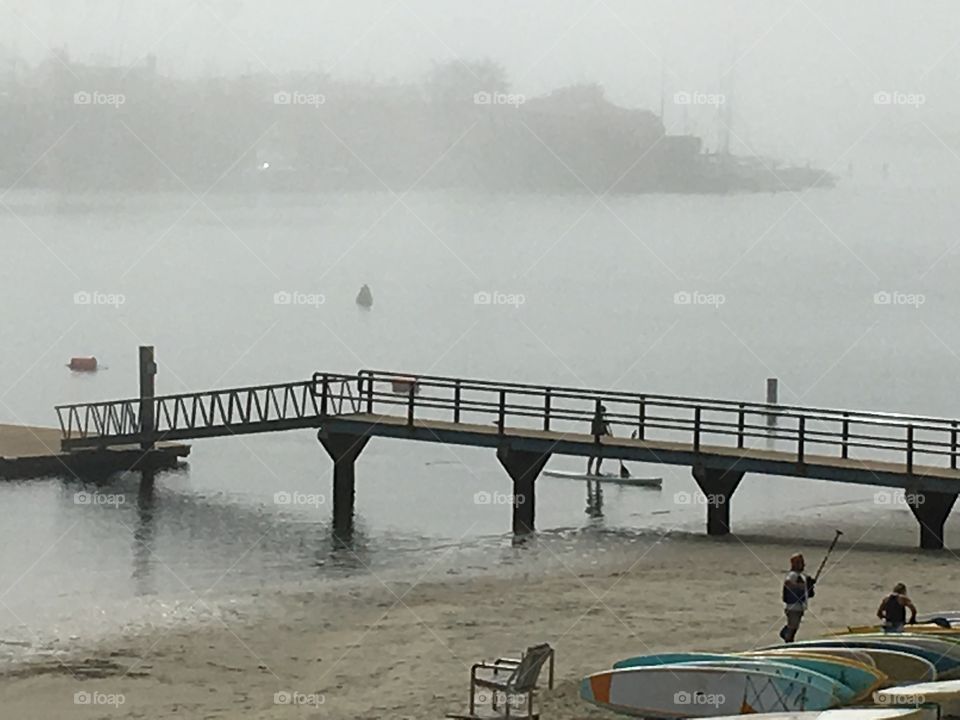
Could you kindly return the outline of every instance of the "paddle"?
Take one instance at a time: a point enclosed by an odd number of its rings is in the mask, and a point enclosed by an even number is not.
[[[828,559],[835,547],[839,539],[844,533],[838,529],[835,532],[835,536],[826,553],[816,573],[813,578],[814,583],[816,583],[826,564]]]

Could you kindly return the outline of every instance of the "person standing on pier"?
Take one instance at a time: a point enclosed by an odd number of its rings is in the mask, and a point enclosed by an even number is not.
[[[883,621],[883,631],[897,633],[903,631],[906,624],[906,611],[909,607],[911,613],[910,624],[915,624],[917,615],[917,609],[908,596],[906,586],[902,583],[898,583],[893,587],[893,592],[884,598],[877,611],[877,617]]]
[[[611,435],[609,424],[606,418],[607,408],[603,405],[598,403],[594,416],[591,423],[591,433],[595,439],[595,449],[593,454],[588,458],[587,473],[589,475],[593,474],[600,475],[602,460],[600,442],[601,436]],[[595,473],[591,471],[595,460],[596,466]]]
[[[803,555],[798,553],[790,558],[790,570],[785,579],[783,586],[783,601],[785,606],[786,624],[779,633],[785,643],[792,643],[795,639],[809,599],[814,596],[815,580],[804,574],[805,562]]]

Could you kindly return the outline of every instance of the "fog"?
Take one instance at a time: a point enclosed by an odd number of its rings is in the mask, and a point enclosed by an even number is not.
[[[163,2],[90,0],[86,2],[8,0],[0,5],[0,39],[6,56],[19,56],[34,64],[65,46],[74,61],[133,65],[152,52],[162,74],[185,77],[220,76],[242,73],[280,75],[295,70],[322,71],[337,79],[411,82],[423,77],[435,62],[492,60],[504,67],[515,91],[534,96],[558,87],[587,83],[601,83],[612,103],[659,112],[661,90],[667,98],[663,123],[673,132],[690,132],[716,142],[716,119],[711,112],[689,112],[668,101],[679,91],[721,93],[732,99],[734,146],[795,161],[828,165],[846,152],[854,159],[877,145],[917,144],[942,151],[940,139],[952,144],[960,103],[955,92],[960,51],[960,12],[947,0],[915,4],[891,1],[807,2],[765,2],[753,0],[658,2],[630,0],[541,0],[469,3],[428,0],[324,2],[285,0],[259,4],[240,0]],[[873,103],[876,92],[923,95],[923,106],[884,107]]]

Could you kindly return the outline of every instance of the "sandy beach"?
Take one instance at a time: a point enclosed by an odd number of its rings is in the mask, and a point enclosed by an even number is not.
[[[736,650],[776,643],[782,615],[779,594],[783,566],[794,547],[804,550],[815,567],[825,546],[774,539],[733,537],[720,540],[683,536],[605,553],[602,559],[569,561],[559,556],[546,572],[464,579],[442,563],[410,582],[371,582],[362,586],[260,595],[253,612],[239,611],[205,627],[182,626],[125,636],[55,659],[22,664],[7,671],[0,681],[0,704],[9,718],[365,718],[437,718],[465,708],[470,663],[514,652],[537,642],[551,642],[557,653],[557,687],[542,696],[543,717],[561,720],[608,716],[583,704],[577,697],[578,679],[629,654],[678,649]],[[823,578],[815,602],[801,629],[801,637],[813,637],[837,626],[869,621],[881,595],[896,581],[905,581],[921,610],[938,610],[956,604],[951,591],[960,579],[960,566],[951,552],[925,555],[905,549],[852,546],[840,547]]]

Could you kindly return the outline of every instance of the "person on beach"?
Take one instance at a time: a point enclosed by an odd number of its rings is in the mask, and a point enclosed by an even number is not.
[[[797,552],[790,559],[790,571],[786,576],[783,586],[783,601],[785,606],[786,624],[779,633],[785,643],[792,643],[795,639],[809,599],[814,596],[815,580],[804,574],[805,562],[803,555]]]
[[[595,437],[596,443],[594,453],[588,458],[587,473],[589,475],[593,474],[600,475],[602,460],[599,442],[601,436],[610,435],[610,428],[606,416],[607,409],[604,405],[600,404],[597,408],[591,423],[591,434]],[[596,468],[595,473],[591,471],[595,460],[596,462]]]
[[[906,586],[902,583],[897,583],[894,587],[892,592],[883,599],[877,611],[877,616],[883,623],[884,632],[898,633],[903,631],[906,624],[906,611],[909,607],[911,613],[910,624],[915,624],[918,610],[908,596]]]

